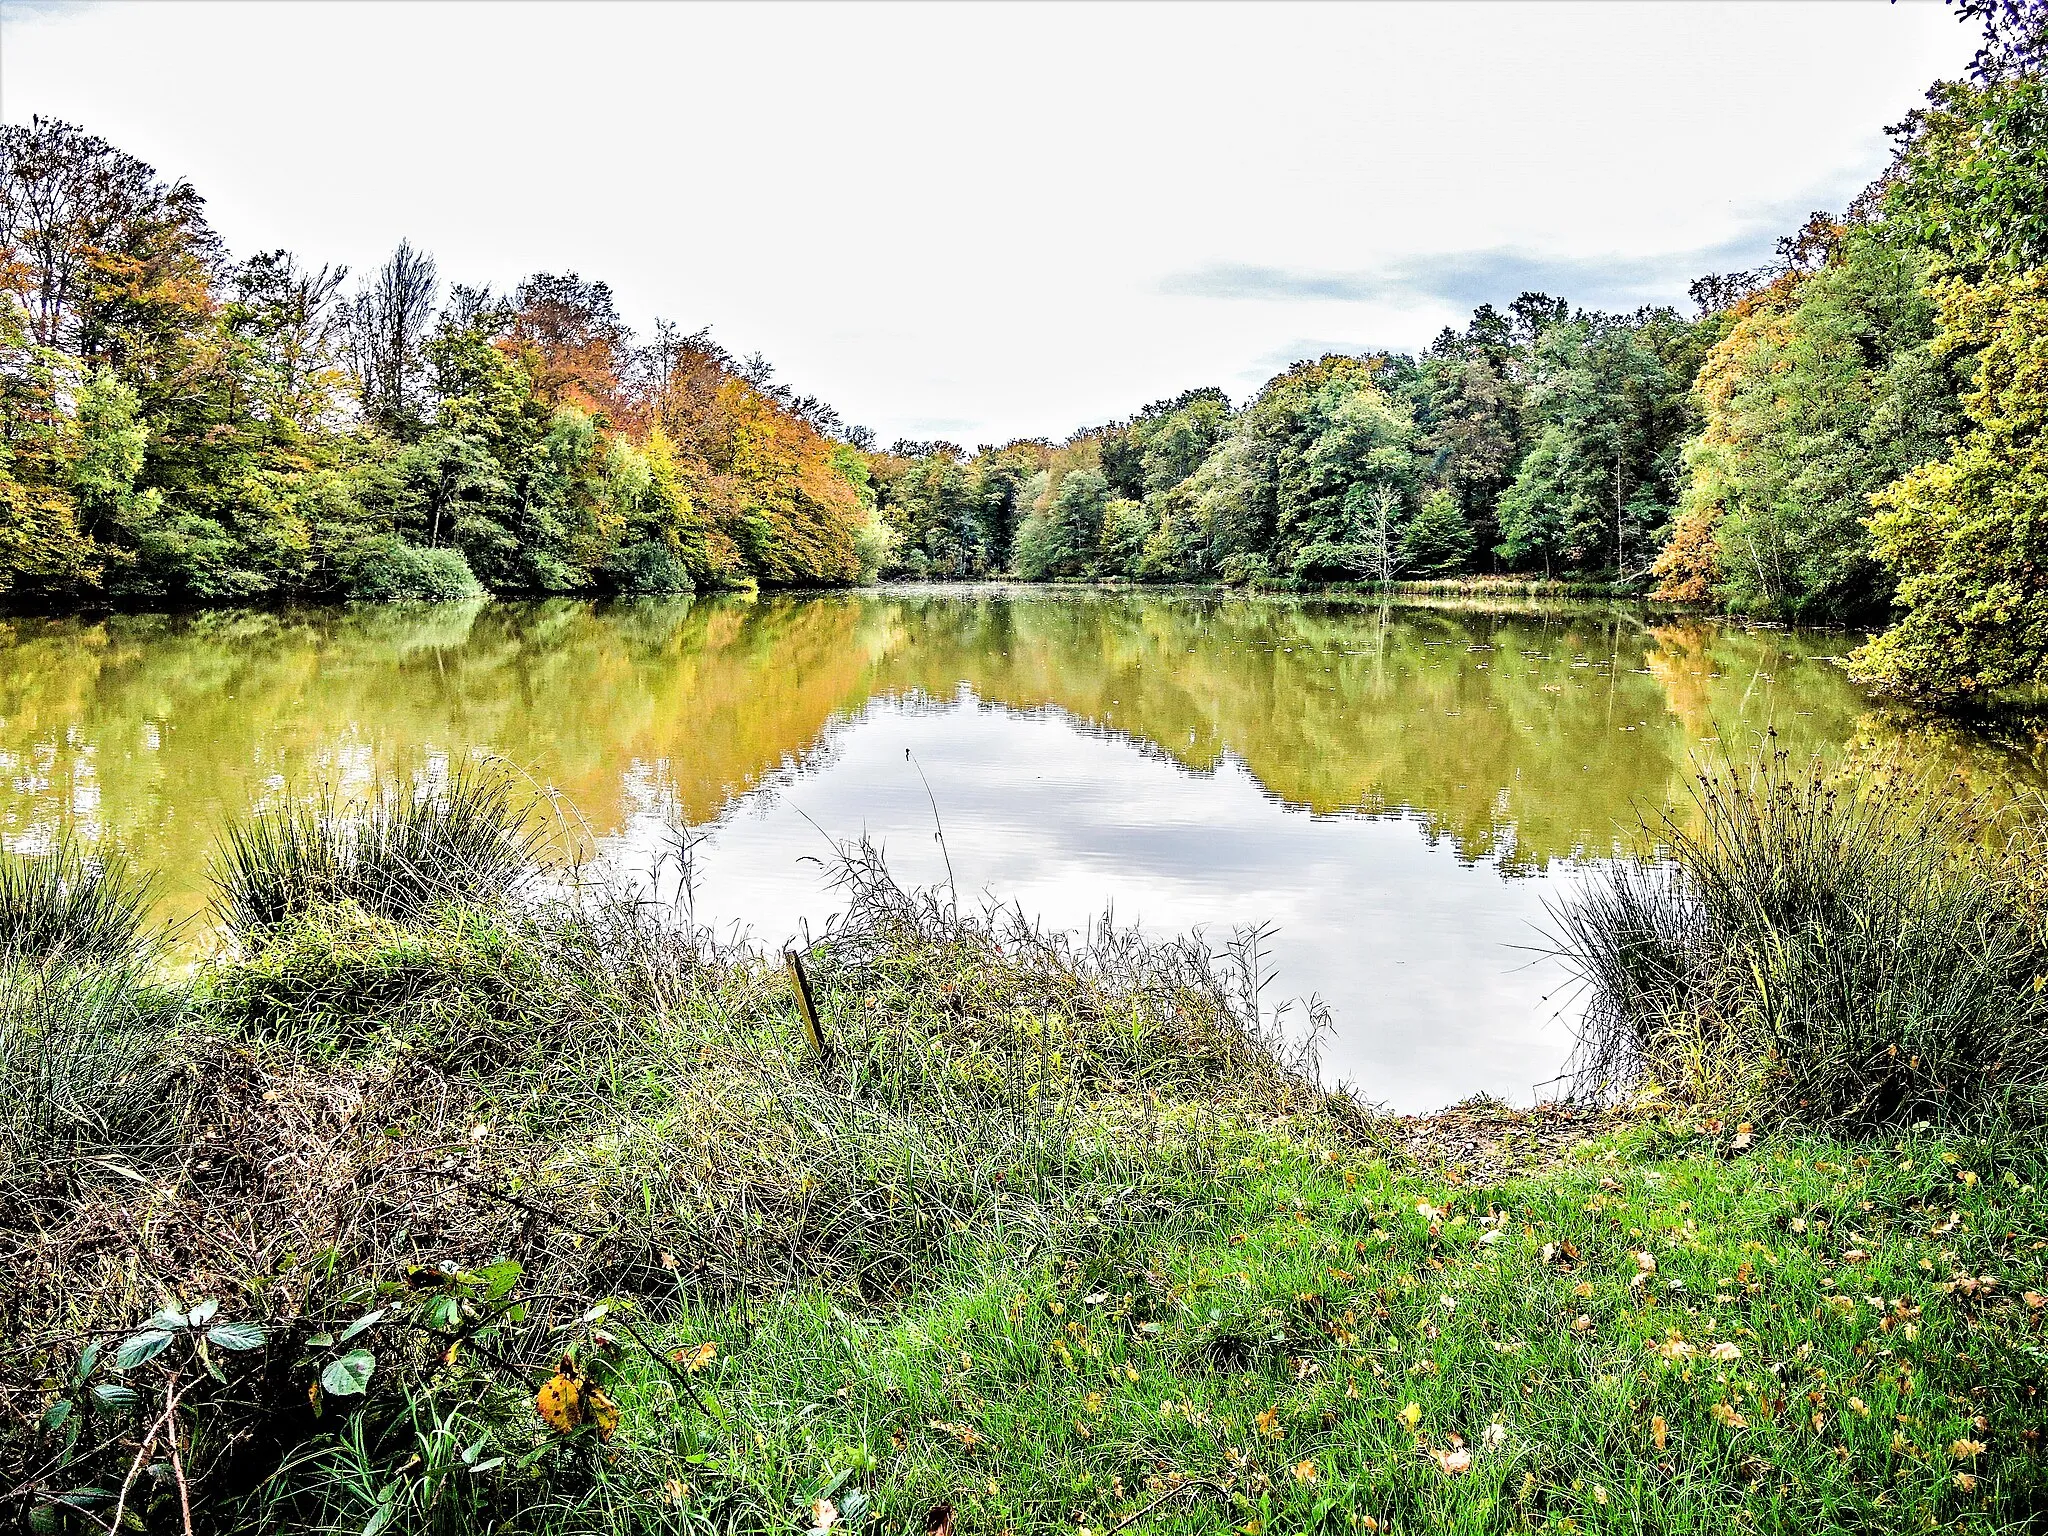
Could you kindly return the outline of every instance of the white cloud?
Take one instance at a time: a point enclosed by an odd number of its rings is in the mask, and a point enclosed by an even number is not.
[[[662,313],[772,357],[786,379],[883,433],[977,439],[1067,431],[1200,382],[1246,391],[1296,338],[1418,346],[1494,279],[1511,288],[1530,272],[1592,300],[1679,299],[1699,267],[1754,260],[1809,207],[1840,205],[1885,164],[1883,128],[1969,57],[1972,35],[1938,4],[1776,4],[1236,6],[109,5],[0,11],[0,102],[9,121],[44,112],[77,120],[199,187],[237,251],[277,245],[367,269],[403,235],[436,252],[445,275],[506,285],[537,268],[606,277],[638,323]]]

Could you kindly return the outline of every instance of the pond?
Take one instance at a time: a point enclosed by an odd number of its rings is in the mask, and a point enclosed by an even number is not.
[[[475,753],[492,753],[555,790],[608,859],[646,871],[691,827],[695,916],[770,944],[821,926],[835,903],[820,866],[834,839],[872,836],[903,879],[1016,902],[1049,925],[1075,928],[1106,913],[1163,934],[1198,926],[1218,945],[1237,925],[1270,924],[1268,1003],[1318,993],[1334,1010],[1323,1070],[1400,1109],[1426,1109],[1482,1090],[1524,1103],[1565,1065],[1572,1003],[1545,948],[1546,904],[1637,837],[1641,817],[1681,801],[1697,756],[1751,756],[1766,737],[1794,755],[1874,760],[1901,753],[1984,784],[2032,781],[2033,764],[1956,733],[1898,721],[1871,706],[1833,662],[1857,637],[1744,629],[1619,607],[1380,603],[1179,593],[972,588],[599,604],[566,601],[0,623],[0,837],[32,845],[66,822],[159,872],[167,917],[203,912],[209,851],[224,821],[271,797],[436,773]]]

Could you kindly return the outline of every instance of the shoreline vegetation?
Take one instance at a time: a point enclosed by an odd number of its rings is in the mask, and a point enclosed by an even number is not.
[[[1068,936],[896,884],[871,848],[847,846],[835,875],[846,908],[804,959],[827,1050],[810,1045],[781,959],[692,932],[637,888],[539,864],[540,811],[483,768],[427,792],[259,812],[218,845],[217,953],[190,973],[164,971],[136,873],[68,845],[0,858],[0,1478],[30,1529],[437,1531],[1221,1531],[2030,1529],[2048,1506],[2040,1393],[2048,1358],[2048,1163],[2040,861],[1952,809],[1914,819],[1893,799],[1805,778],[1783,762],[1702,780],[1703,825],[1668,861],[1621,866],[1558,912],[1561,947],[1593,992],[1573,1098],[1524,1110],[1483,1102],[1402,1118],[1316,1080],[1313,1019],[1275,1016],[1254,935],[1223,948],[1105,928]]]
[[[1695,280],[1689,316],[1668,304],[1610,313],[1543,292],[1502,295],[1419,350],[1303,358],[1240,402],[1201,386],[1066,436],[984,444],[878,439],[775,377],[771,364],[663,319],[636,337],[606,284],[574,273],[533,273],[508,293],[443,280],[431,256],[404,241],[378,271],[357,278],[279,250],[235,258],[208,224],[202,195],[72,123],[0,125],[0,604],[21,609],[151,608],[846,585],[870,579],[1099,578],[1311,589],[1329,583],[1530,582],[1641,595],[1778,622],[1856,623],[1880,631],[1851,661],[1863,684],[1922,706],[1966,706],[2048,681],[2048,560],[2037,546],[2048,503],[2048,234],[2041,6],[1965,0],[1986,38],[1967,80],[1940,82],[1890,132],[1894,161],[1846,210],[1815,213],[1759,267]]]

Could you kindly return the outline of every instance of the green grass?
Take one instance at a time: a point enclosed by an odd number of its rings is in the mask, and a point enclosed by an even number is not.
[[[941,1503],[969,1530],[1360,1530],[1804,1531],[2033,1530],[2048,1511],[2048,1467],[2041,1458],[2044,1258],[2039,1164],[1919,1135],[1882,1148],[1789,1140],[1728,1161],[1725,1136],[1691,1135],[1656,1122],[1595,1138],[1554,1169],[1491,1187],[1306,1153],[1287,1139],[1249,1139],[1211,1189],[1186,1188],[1168,1209],[1022,1246],[963,1237],[902,1306],[850,1311],[829,1288],[805,1287],[748,1306],[686,1307],[658,1336],[679,1351],[715,1342],[717,1355],[692,1376],[701,1407],[643,1353],[628,1351],[611,1386],[623,1423],[592,1455],[588,1482],[539,1492],[520,1523],[534,1529],[803,1529],[821,1497],[878,1531],[917,1533]],[[536,1423],[527,1434],[534,1466],[553,1455]]]
[[[293,919],[343,902],[397,922],[419,920],[440,906],[501,903],[516,899],[532,882],[547,832],[531,804],[522,801],[505,773],[466,767],[441,789],[387,787],[365,805],[348,804],[331,792],[310,801],[287,799],[226,827],[214,859],[215,915],[223,927],[246,943],[256,943]]]

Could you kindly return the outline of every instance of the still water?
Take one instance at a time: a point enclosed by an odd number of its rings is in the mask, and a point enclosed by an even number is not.
[[[1324,1072],[1400,1109],[1428,1108],[1482,1090],[1525,1102],[1569,1054],[1570,1008],[1544,947],[1545,904],[1634,839],[1640,817],[1681,799],[1695,754],[1752,754],[1767,730],[1792,754],[1880,758],[1904,753],[1979,781],[2027,777],[2032,767],[1965,738],[1895,721],[1870,705],[1832,662],[1856,637],[1747,630],[1617,609],[1515,610],[1161,594],[912,589],[815,597],[728,598],[603,605],[566,601],[0,623],[0,838],[31,845],[65,822],[160,872],[166,916],[203,911],[208,854],[223,821],[273,797],[437,773],[478,752],[495,755],[556,790],[603,853],[632,872],[651,868],[683,827],[695,829],[695,916],[770,944],[821,924],[834,907],[818,862],[832,839],[871,835],[907,882],[954,881],[1066,928],[1112,913],[1157,932],[1271,922],[1272,999],[1319,993],[1335,1011]]]

